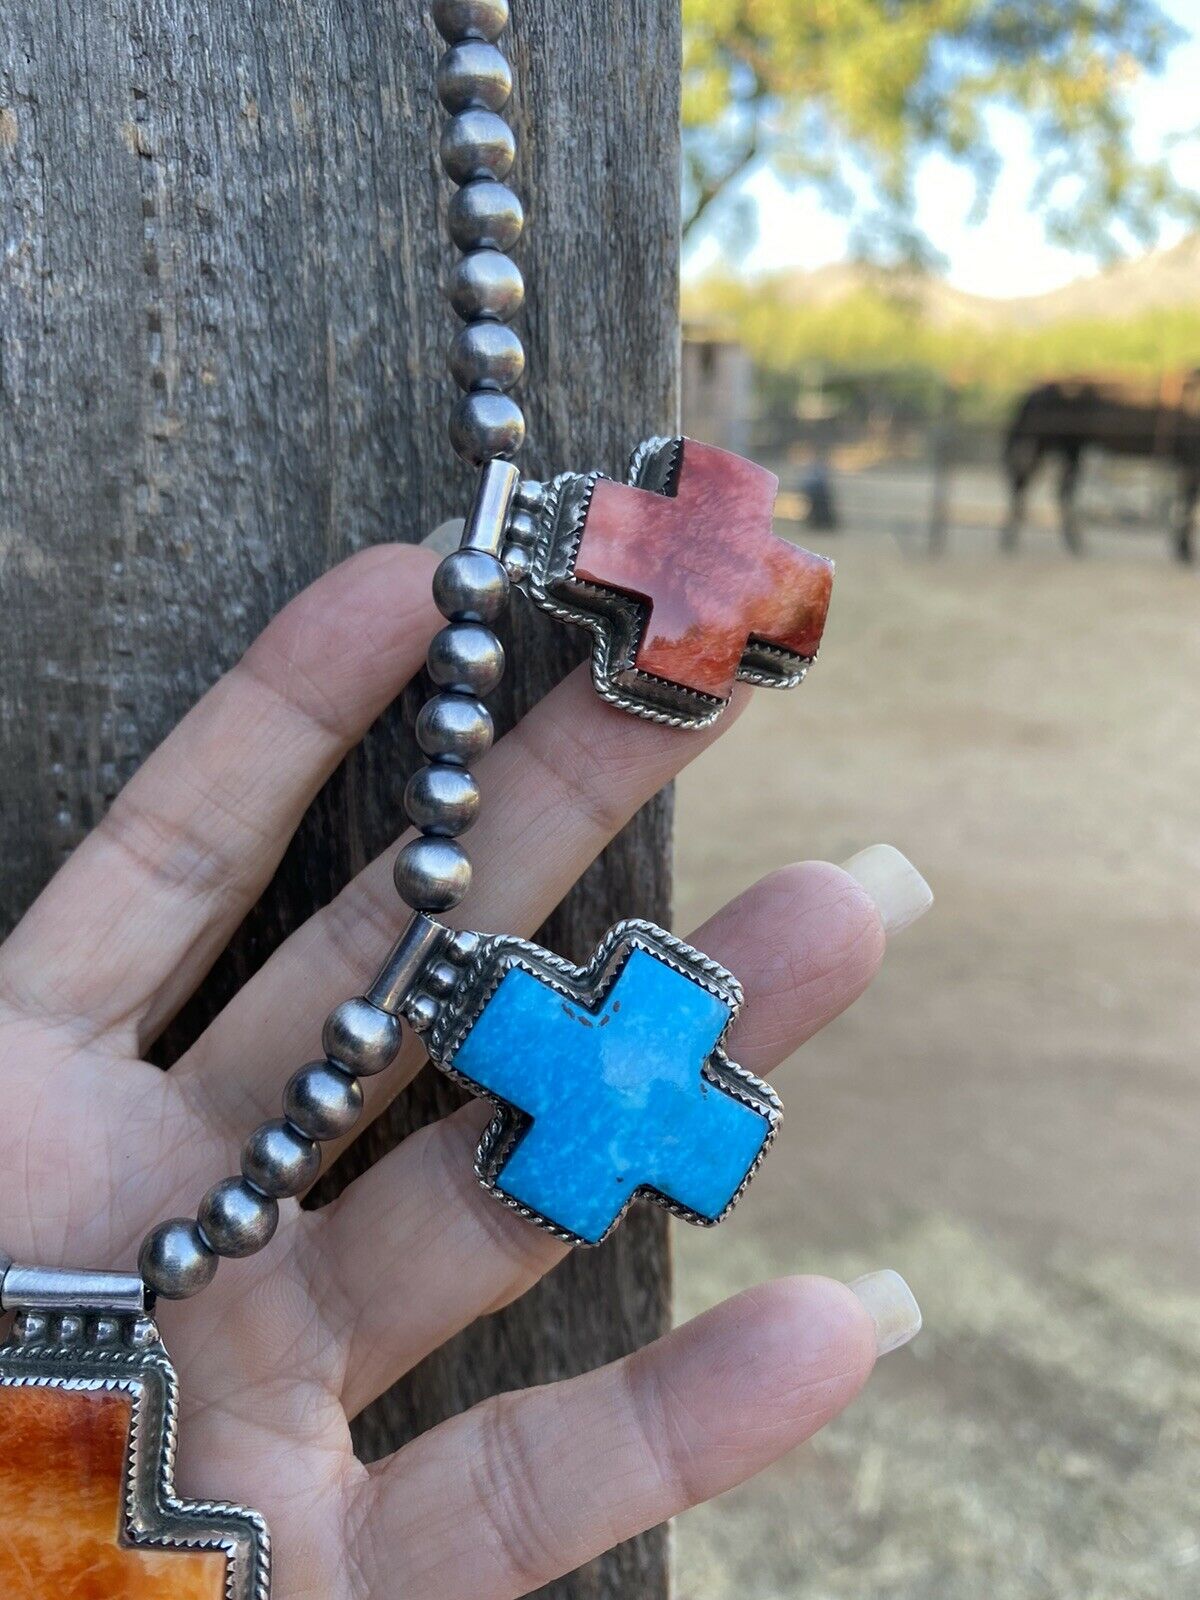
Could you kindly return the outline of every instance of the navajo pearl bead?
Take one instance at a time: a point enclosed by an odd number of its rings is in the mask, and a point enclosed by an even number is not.
[[[522,410],[506,395],[484,391],[465,394],[453,408],[450,423],[451,442],[458,455],[477,467],[490,459],[512,457],[523,443],[525,430]]]
[[[480,801],[479,789],[475,779],[463,768],[439,764],[431,764],[415,772],[409,780],[404,793],[404,807],[410,822],[424,833],[435,835],[456,836],[466,832],[477,818]]]
[[[394,868],[394,881],[400,897],[415,910],[440,912],[450,909],[463,899],[470,887],[471,865],[465,852],[453,839],[434,836],[423,836],[407,844],[398,854]]]
[[[450,178],[460,185],[479,178],[503,179],[511,170],[515,157],[515,140],[511,129],[502,117],[495,112],[483,109],[471,109],[457,113],[448,119],[443,129],[439,148],[442,165]]]
[[[212,1187],[205,1195],[198,1210],[198,1222],[208,1246],[221,1256],[239,1258],[253,1254],[270,1242],[278,1226],[279,1210],[276,1200],[259,1192],[242,1178],[230,1177]]]
[[[451,43],[468,38],[476,38],[491,42],[495,40],[508,24],[509,16],[508,0],[434,0],[432,11],[434,22],[444,39]]]
[[[437,84],[439,98],[448,111],[456,113],[476,106],[498,112],[510,97],[512,86],[511,69],[503,54],[494,45],[478,40],[468,40],[453,46],[445,53],[438,67]]]
[[[242,1152],[242,1172],[249,1182],[266,1194],[278,1198],[300,1194],[316,1179],[320,1166],[320,1153],[317,1144],[283,1119],[275,1119],[260,1125],[249,1137]]]
[[[319,1061],[303,1066],[294,1073],[284,1090],[283,1109],[290,1123],[303,1133],[316,1140],[328,1140],[340,1137],[350,1131],[361,1116],[364,1098],[361,1086],[357,1080],[329,1061]]]
[[[139,1256],[139,1272],[149,1288],[165,1299],[185,1299],[197,1293],[211,1282],[218,1265],[218,1258],[205,1240],[196,1221],[179,1217],[160,1224],[145,1237]]]
[[[508,599],[509,585],[503,567],[495,557],[483,550],[461,549],[447,555],[436,570],[433,581],[433,598],[441,614],[454,621],[492,622],[500,616]]]
[[[449,356],[450,371],[462,389],[491,389],[505,391],[518,381],[524,371],[524,351],[520,340],[514,332],[498,321],[476,321],[461,329],[451,345]]]
[[[360,997],[341,1002],[329,1015],[323,1028],[322,1045],[328,1057],[349,1072],[358,1075],[373,1075],[386,1069],[396,1057],[401,1044],[402,1026],[398,1018]]]
[[[503,677],[505,662],[503,646],[491,630],[478,623],[449,623],[433,637],[428,648],[427,665],[430,678],[439,687],[484,697],[495,689]]]
[[[468,182],[453,195],[448,208],[448,225],[453,242],[463,251],[488,247],[507,251],[515,244],[523,228],[523,210],[517,195],[502,183],[488,179]]]
[[[485,706],[472,697],[451,693],[440,693],[428,700],[416,718],[415,730],[418,743],[425,755],[455,764],[467,766],[478,760],[490,747],[493,735],[492,719]]]
[[[503,322],[509,321],[521,307],[525,295],[522,274],[508,255],[493,249],[471,251],[457,263],[449,274],[446,291],[453,309],[464,320],[491,318]]]

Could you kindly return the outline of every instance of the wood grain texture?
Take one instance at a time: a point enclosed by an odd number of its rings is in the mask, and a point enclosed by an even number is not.
[[[444,418],[452,396],[443,356],[454,325],[437,289],[451,256],[441,226],[449,191],[436,166],[435,36],[419,4],[209,0],[209,4],[8,0],[0,9],[0,185],[5,253],[0,272],[0,587],[5,619],[0,725],[6,847],[0,858],[0,919],[8,927],[100,815],[140,760],[288,597],[342,556],[381,538],[411,539],[464,506],[470,480],[445,443]],[[526,470],[544,474],[567,466],[619,471],[638,438],[672,428],[677,408],[678,22],[676,0],[633,0],[619,8],[517,0],[509,45],[519,86],[513,109],[528,230],[517,252],[531,291],[519,327],[528,349]],[[359,1443],[373,1455],[494,1390],[566,1376],[639,1345],[666,1325],[669,1293],[664,1221],[658,1212],[639,1215],[602,1251],[578,1255],[522,1304],[469,1330],[363,1418]],[[409,704],[396,706],[319,796],[263,901],[164,1043],[164,1060],[177,1052],[284,936],[398,830],[403,777],[413,764]],[[669,801],[662,797],[625,830],[543,932],[551,945],[576,958],[619,915],[667,915]],[[510,624],[513,670],[497,709],[507,725],[579,659],[579,641],[520,606]],[[666,1595],[665,1541],[655,1533],[545,1591],[582,1600]],[[351,1154],[352,1171],[452,1101],[430,1074]]]

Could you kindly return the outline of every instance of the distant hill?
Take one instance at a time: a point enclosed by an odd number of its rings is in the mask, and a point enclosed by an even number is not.
[[[775,281],[780,302],[814,310],[829,308],[863,290],[873,290],[910,303],[930,326],[943,328],[965,323],[984,329],[1037,328],[1064,321],[1108,321],[1132,318],[1153,310],[1190,307],[1200,310],[1200,234],[1191,235],[1169,248],[1149,252],[1040,295],[1003,298],[977,296],[958,289],[938,277],[906,271],[891,271],[850,263],[837,263],[811,271],[788,274]]]
[[[984,414],[1006,406],[1020,390],[1058,375],[1088,373],[1155,381],[1165,374],[1200,365],[1200,235],[1080,279],[1047,294],[1005,299],[967,294],[935,276],[882,270],[848,263],[758,280],[715,277],[688,285],[685,306],[690,325],[739,341],[750,354],[761,382],[775,385],[784,405],[793,406],[801,384],[812,384],[814,367],[833,373],[896,377],[908,396],[941,394],[948,383]]]

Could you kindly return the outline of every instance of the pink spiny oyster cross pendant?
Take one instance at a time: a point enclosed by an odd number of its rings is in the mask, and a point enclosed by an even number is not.
[[[541,609],[593,631],[593,678],[602,697],[641,716],[679,726],[703,727],[721,714],[737,679],[774,688],[799,684],[817,652],[831,593],[833,563],[773,534],[773,506],[779,481],[772,473],[729,452],[684,438],[648,440],[633,455],[626,485],[592,474],[564,474],[552,480],[533,520],[528,592]]]

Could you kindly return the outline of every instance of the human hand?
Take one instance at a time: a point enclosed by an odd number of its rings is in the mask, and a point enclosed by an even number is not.
[[[565,1247],[495,1202],[473,1178],[473,1151],[489,1112],[477,1102],[413,1136],[319,1212],[284,1201],[274,1243],[255,1259],[228,1264],[198,1300],[160,1308],[159,1320],[181,1378],[183,1405],[178,1485],[187,1497],[240,1500],[263,1511],[274,1534],[277,1600],[506,1599],[527,1593],[621,1540],[743,1480],[812,1434],[855,1397],[878,1353],[917,1331],[916,1304],[890,1273],[851,1289],[816,1277],[771,1282],[725,1303],[632,1357],[573,1381],[488,1401],[367,1468],[352,1453],[349,1420],[422,1358],[478,1316],[512,1301],[558,1262]],[[289,606],[148,761],[0,950],[0,1246],[20,1261],[129,1268],[148,1226],[193,1211],[202,1192],[236,1166],[246,1132],[277,1110],[282,1084],[314,1051],[325,1013],[370,980],[402,924],[388,851],[280,948],[167,1074],[141,1059],[261,894],[302,814],[334,767],[417,669],[439,620],[430,598],[430,552],[380,546],[338,567]],[[479,765],[487,803],[473,836],[472,926],[530,934],[632,813],[717,735],[666,730],[608,708],[578,671],[547,696]],[[875,896],[843,870],[816,862],[782,869],[745,892],[693,935],[697,944],[740,976],[748,999],[732,1040],[734,1056],[758,1074],[777,1064],[860,994],[882,958],[886,924],[924,907],[922,881],[894,854],[859,870]],[[420,1070],[422,1051],[411,1038],[392,1069],[364,1082],[369,1119]]]

